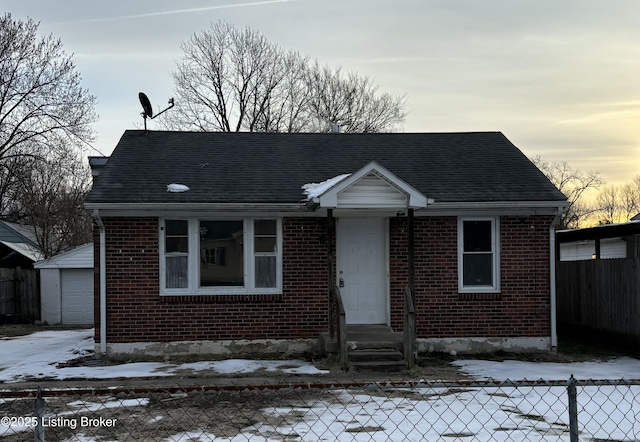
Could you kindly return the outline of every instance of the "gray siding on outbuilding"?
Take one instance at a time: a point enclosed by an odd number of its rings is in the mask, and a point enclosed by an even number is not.
[[[35,264],[35,268],[40,270],[41,288],[41,320],[50,324],[93,325],[93,244],[86,244],[79,247]]]

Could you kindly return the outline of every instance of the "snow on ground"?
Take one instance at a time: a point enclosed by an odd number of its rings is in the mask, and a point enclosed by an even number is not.
[[[247,360],[235,359],[178,364],[157,362],[142,362],[103,366],[85,366],[57,368],[57,363],[92,354],[94,348],[93,329],[79,330],[53,330],[38,332],[23,336],[0,338],[0,382],[17,382],[29,379],[95,379],[174,376],[179,372],[211,370],[226,375],[255,373],[261,370],[286,374],[321,375],[329,372],[316,368],[308,362],[297,360]],[[640,379],[640,360],[625,357],[604,361],[568,363],[530,362],[509,360],[505,361],[459,360],[454,362],[461,370],[477,379],[518,380],[524,379],[535,380],[539,379],[556,380],[568,379],[572,375],[577,379]]]
[[[92,379],[166,377],[175,376],[178,372],[210,370],[223,374],[246,374],[262,370],[287,374],[299,374],[316,375],[328,373],[328,371],[318,369],[308,362],[299,360],[246,360],[236,359],[178,364],[154,362],[142,362],[103,366],[82,366],[57,368],[57,363],[64,362],[83,356],[92,354],[94,348],[93,329],[86,330],[53,330],[33,333],[26,336],[0,338],[0,382],[13,383],[27,380],[48,379]]]
[[[334,399],[318,399],[305,404],[263,408],[264,421],[242,429],[235,437],[216,440],[293,440],[478,440],[549,440],[568,439],[567,387],[563,386],[471,387],[461,384],[458,388],[432,387],[425,384],[405,389],[389,389],[372,384],[373,388],[337,389],[329,390]],[[100,378],[170,376],[181,370],[213,370],[227,374],[245,374],[260,370],[313,374],[324,373],[308,363],[301,361],[263,361],[233,360],[179,364],[149,363],[133,363],[102,367],[80,367],[56,368],[56,362],[72,359],[93,349],[92,330],[38,332],[27,336],[0,339],[0,381],[15,382],[28,378]],[[578,386],[579,426],[582,440],[640,440],[640,385],[625,386]],[[506,361],[459,360],[453,363],[475,379],[518,380],[567,380],[572,374],[577,379],[640,379],[640,360],[624,357],[601,362],[553,363]],[[214,435],[204,432],[194,431],[175,434],[172,440],[211,441]],[[116,402],[96,403],[79,401],[76,406],[92,410],[112,406],[145,406]],[[27,430],[13,428],[15,432]]]
[[[312,402],[311,407],[269,408],[262,411],[267,416],[296,416],[305,415],[304,419],[288,419],[276,427],[264,422],[257,423],[230,440],[251,440],[256,435],[258,440],[284,440],[291,435],[305,435],[300,440],[333,440],[331,436],[340,441],[365,440],[417,441],[428,440],[472,440],[476,441],[535,440],[547,441],[568,440],[569,425],[566,387],[534,387],[504,388],[413,388],[413,395],[396,397],[392,391],[383,390],[378,394],[348,389],[334,390],[336,401]],[[612,386],[578,395],[581,440],[637,441],[640,434],[640,397],[640,386],[622,390],[613,395]]]
[[[640,360],[627,357],[622,357],[604,361],[598,361],[567,363],[533,362],[506,360],[501,362],[478,360],[459,360],[454,362],[462,371],[471,375],[476,379],[515,380],[536,380],[540,379],[551,380],[568,380],[572,374],[575,379],[597,379],[602,380],[607,379],[611,380],[626,379],[640,379]]]

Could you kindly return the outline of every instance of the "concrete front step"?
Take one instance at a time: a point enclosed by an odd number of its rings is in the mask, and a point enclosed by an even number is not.
[[[347,339],[349,355],[349,361],[356,370],[361,371],[395,372],[402,371],[405,367],[403,352],[403,334],[392,331],[390,327],[382,325],[348,325],[347,330]],[[331,340],[327,332],[320,335],[320,342],[325,352],[337,354],[339,350],[336,337]]]
[[[390,327],[382,325],[347,325],[347,340],[349,349],[385,349],[389,348],[403,351],[403,334],[400,332],[393,332]],[[327,353],[338,353],[339,351],[336,337],[330,338],[329,333],[321,333],[320,338],[320,343],[323,349]]]
[[[380,373],[395,372],[400,372],[405,369],[405,365],[404,361],[352,361],[351,364],[357,372],[376,372]]]
[[[349,360],[352,366],[358,371],[379,372],[395,372],[402,371],[405,366],[403,353],[394,348],[377,348],[373,349],[358,349],[349,351]]]
[[[367,349],[365,350],[353,350],[349,351],[349,357],[350,361],[355,362],[391,361],[404,361],[403,353],[395,349]]]

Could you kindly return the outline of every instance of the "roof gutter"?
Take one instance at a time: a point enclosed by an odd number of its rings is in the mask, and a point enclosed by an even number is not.
[[[99,213],[99,209],[93,209],[93,217],[99,229],[99,287],[100,309],[100,353],[102,356],[106,356],[106,284],[106,236],[105,227]]]
[[[249,211],[272,212],[290,212],[307,213],[315,211],[319,208],[318,200],[310,199],[306,201],[285,203],[214,203],[174,202],[160,202],[146,203],[142,202],[130,203],[85,203],[85,208],[91,210],[113,211],[119,213],[123,211],[147,212],[160,211],[164,212],[171,211],[204,211],[245,212]],[[419,209],[418,212],[422,212],[442,210],[464,210],[527,209],[551,209],[555,215],[555,209],[560,206],[564,207],[568,204],[564,201],[496,201],[474,202],[449,202],[435,201],[428,199],[428,208]]]
[[[557,300],[556,285],[556,249],[555,230],[561,218],[564,208],[565,207],[558,207],[557,212],[549,228],[550,251],[549,255],[550,263],[550,320],[551,346],[552,350],[557,349],[558,344],[557,333],[557,308],[556,304]]]

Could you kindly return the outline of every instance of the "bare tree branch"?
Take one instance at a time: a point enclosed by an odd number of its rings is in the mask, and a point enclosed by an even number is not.
[[[50,36],[42,38],[37,36],[37,24],[31,20],[24,22],[14,21],[9,13],[0,17],[0,160],[21,144],[27,142],[37,145],[42,149],[51,149],[49,137],[59,133],[70,139],[80,138],[85,141],[92,141],[93,133],[90,125],[96,118],[94,111],[95,98],[80,86],[80,77],[75,69],[75,65],[71,57],[64,53],[61,41]]]
[[[56,154],[46,159],[28,158],[24,157],[20,158],[24,165],[20,174],[16,176],[16,192],[19,200],[23,206],[21,221],[34,227],[38,244],[47,258],[70,248],[90,241],[92,236],[92,223],[90,215],[83,207],[84,200],[90,188],[90,173],[87,166],[82,161],[75,149],[69,147],[65,149],[59,149]]]
[[[564,211],[560,222],[562,227],[569,228],[578,228],[596,211],[585,200],[585,192],[590,190],[597,189],[605,183],[599,171],[590,171],[586,173],[572,167],[566,161],[553,163],[544,160],[540,155],[529,158],[567,198],[569,202],[569,206]]]
[[[92,124],[97,118],[94,108],[96,99],[83,88],[72,57],[64,52],[61,41],[50,36],[41,37],[37,35],[38,24],[31,20],[23,21],[13,20],[10,14],[0,15],[0,218],[35,225],[39,244],[47,256],[91,238],[91,222],[86,211],[82,207],[90,176],[88,169],[82,166],[80,155],[84,144],[93,140]]]
[[[249,28],[238,29],[225,22],[217,22],[205,31],[195,34],[181,46],[184,53],[173,75],[177,98],[175,111],[160,118],[161,124],[170,129],[212,131],[317,132],[327,131],[332,124],[339,124],[344,132],[379,132],[396,130],[405,119],[405,98],[380,93],[371,79],[353,74],[344,75],[340,68],[332,69],[295,52],[287,51],[268,41],[263,35]]]

